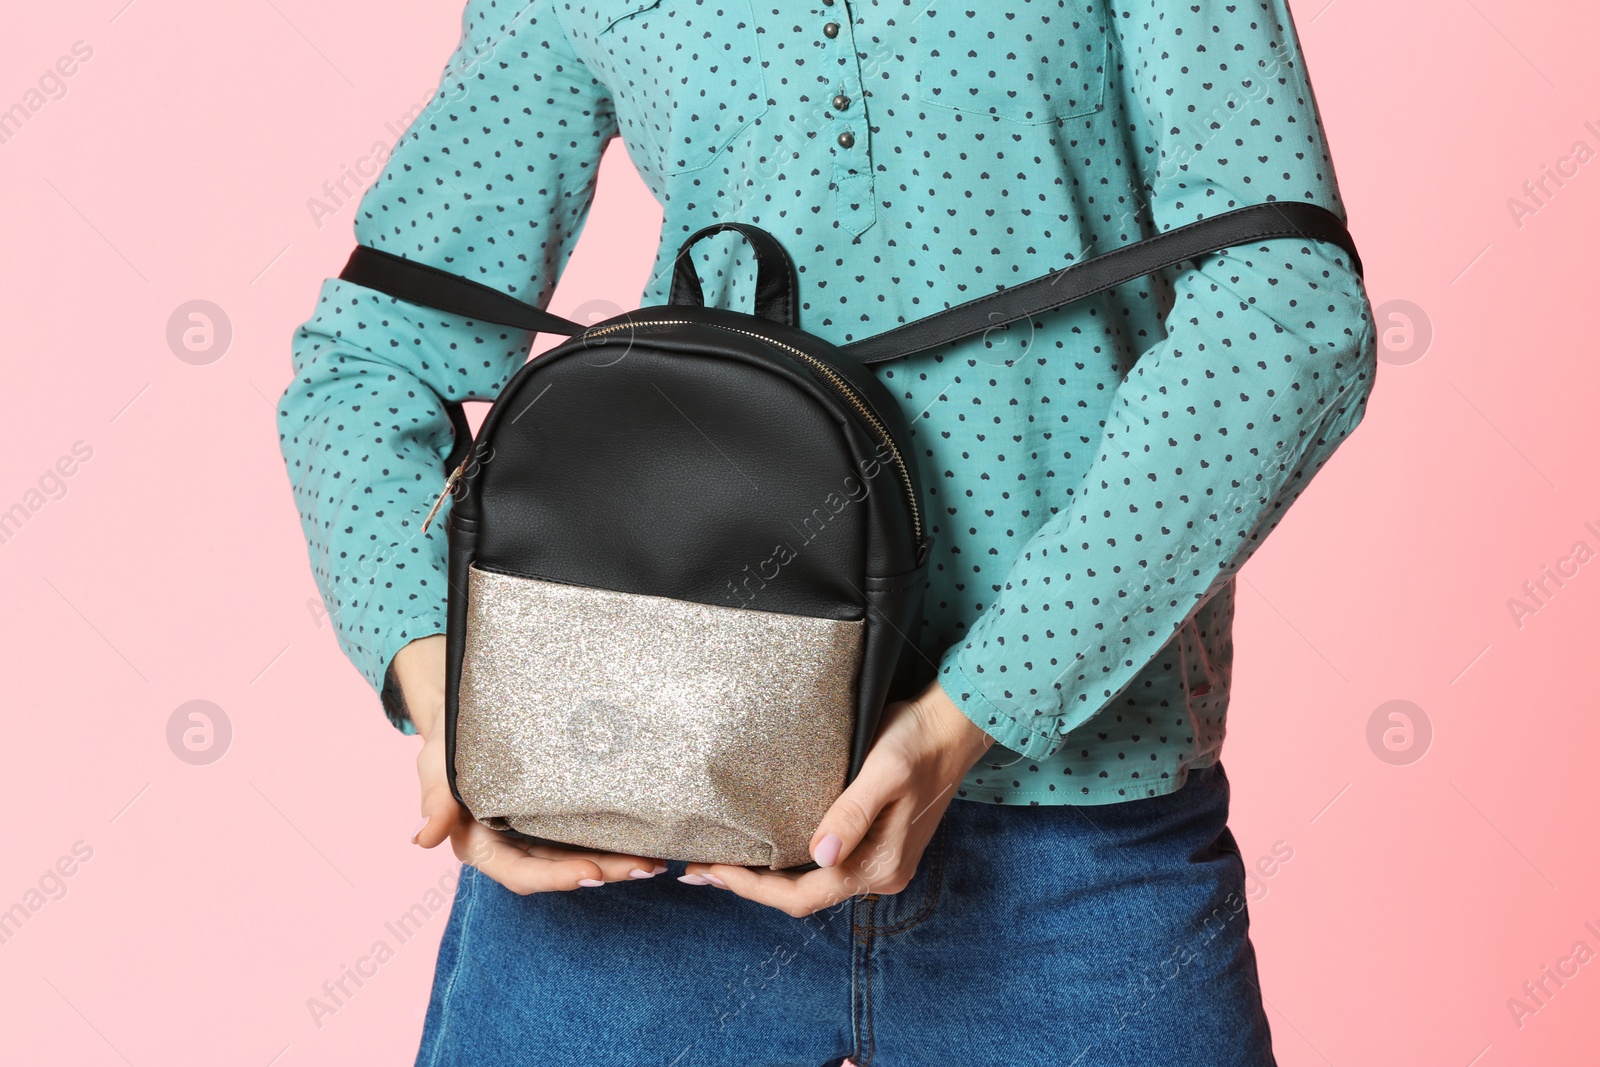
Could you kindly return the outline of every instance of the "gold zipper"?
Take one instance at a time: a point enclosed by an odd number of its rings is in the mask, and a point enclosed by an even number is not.
[[[441,492],[425,518],[420,531],[425,534],[444,503],[463,474],[471,456],[470,450],[468,455],[448,477]]]
[[[725,325],[692,320],[649,320],[623,323],[588,330],[576,336],[581,338],[600,335],[620,330],[659,325],[701,325],[750,336],[770,345],[787,351],[822,373],[833,386],[836,393],[849,402],[863,419],[877,431],[882,443],[889,448],[900,477],[912,518],[915,543],[920,547],[922,540],[921,520],[910,475],[905,461],[888,430],[860,397],[856,390],[826,363],[799,349],[756,332]]]

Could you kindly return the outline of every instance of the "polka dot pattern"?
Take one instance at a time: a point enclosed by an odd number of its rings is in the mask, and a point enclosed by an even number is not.
[[[665,302],[675,250],[689,233],[719,219],[751,222],[773,232],[796,260],[803,328],[841,343],[1187,222],[1266,199],[1308,201],[1343,210],[1312,93],[1284,2],[1001,0],[980,7],[933,0],[792,5],[760,0],[471,0],[436,106],[414,123],[360,206],[357,240],[467,275],[544,306],[590,205],[599,153],[617,135],[665,212],[655,267],[641,302]],[[1376,367],[1368,295],[1336,247],[1278,238],[1212,255],[1035,319],[875,369],[911,419],[935,549],[920,644],[953,700],[1000,743],[965,779],[960,795],[992,803],[1105,803],[1168,792],[1216,758],[1226,732],[1236,573],[1362,417]],[[525,356],[528,339],[485,330],[332,279],[294,341],[295,378],[281,401],[280,432],[317,575],[343,648],[374,685],[407,639],[443,630],[443,538],[415,532],[441,481],[452,438],[440,401],[491,397]],[[754,264],[733,235],[718,235],[695,252],[709,304],[749,308]]]

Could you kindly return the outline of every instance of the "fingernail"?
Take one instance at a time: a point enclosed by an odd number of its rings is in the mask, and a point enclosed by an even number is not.
[[[606,883],[601,880],[589,879],[581,879],[578,884],[584,887],[595,887],[602,886]]]
[[[668,867],[661,865],[657,865],[652,869],[651,874],[656,875],[667,872]]]
[[[703,876],[705,880],[714,886],[726,889],[727,887],[726,883],[716,876],[709,873]]]
[[[430,817],[423,817],[411,836],[411,842],[416,843],[421,831],[427,826],[430,821]]]
[[[639,879],[646,879],[654,877],[657,871],[647,871],[635,868],[630,871],[630,878]]]
[[[686,874],[678,878],[679,881],[691,885],[705,885],[709,884],[708,879],[702,875],[696,874]]]
[[[837,862],[842,844],[841,838],[837,834],[829,833],[818,844],[813,854],[815,860],[820,867],[831,867]]]

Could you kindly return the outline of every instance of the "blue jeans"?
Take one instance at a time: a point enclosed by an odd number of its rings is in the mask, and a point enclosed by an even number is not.
[[[522,897],[465,867],[441,946],[418,1065],[512,1065],[569,1062],[667,1067],[815,1067],[849,1057],[862,1067],[981,1065],[1270,1067],[1273,1060],[1248,930],[1244,866],[1227,825],[1228,782],[1219,765],[1192,772],[1183,788],[1164,796],[1094,807],[992,806],[958,800],[950,807],[908,888],[896,895],[856,898],[801,920],[714,888],[679,884],[680,864],[653,880]]]

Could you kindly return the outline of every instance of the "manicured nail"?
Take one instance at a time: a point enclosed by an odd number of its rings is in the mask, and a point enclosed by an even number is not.
[[[709,884],[708,879],[702,875],[696,874],[686,874],[678,878],[679,881],[691,885],[705,885]]]
[[[818,844],[813,854],[815,860],[820,867],[831,867],[837,862],[842,844],[842,840],[838,835],[829,833]]]
[[[661,865],[657,865],[652,869],[651,874],[656,875],[667,872],[668,867]]]
[[[709,873],[703,876],[706,881],[717,887],[727,889],[726,883],[716,876]]]
[[[647,871],[636,868],[630,871],[630,878],[637,879],[646,879],[654,877],[657,872],[653,871]]]
[[[601,880],[589,879],[588,878],[579,880],[579,885],[585,887],[595,887],[602,886],[606,883]]]
[[[424,817],[418,825],[411,836],[411,842],[416,844],[421,831],[427,826],[430,821],[430,817]]]

